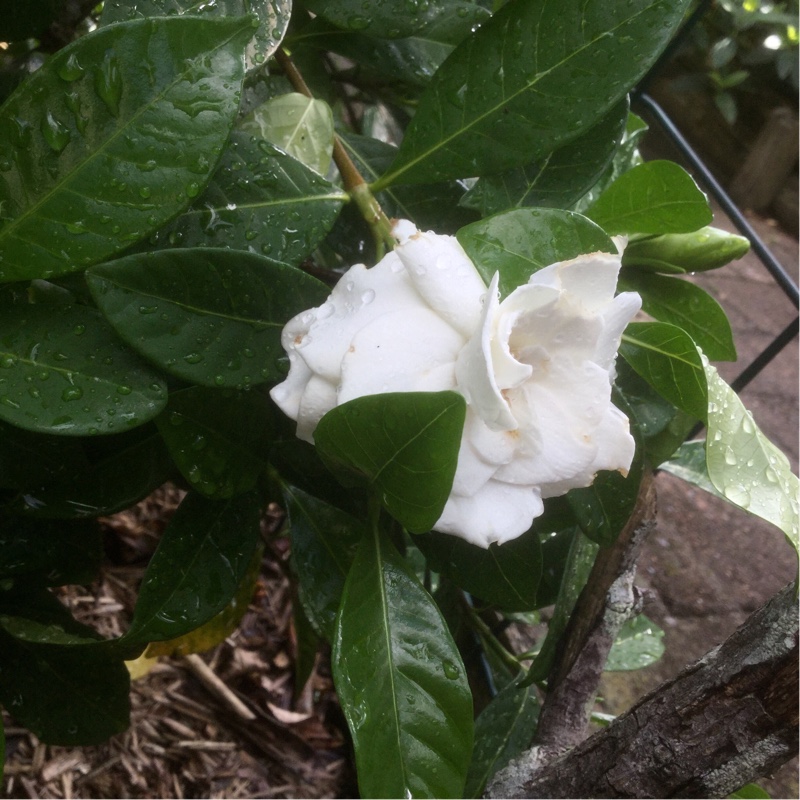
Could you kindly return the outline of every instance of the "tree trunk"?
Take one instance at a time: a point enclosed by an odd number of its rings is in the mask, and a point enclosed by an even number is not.
[[[655,690],[605,729],[555,760],[547,761],[547,753],[538,753],[536,748],[501,771],[490,786],[486,796],[517,798],[585,798],[722,797],[774,770],[798,753],[798,611],[794,585],[789,585],[753,615],[728,640],[667,683]]]

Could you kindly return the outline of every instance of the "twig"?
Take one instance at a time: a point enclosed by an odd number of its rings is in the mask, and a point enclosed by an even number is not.
[[[392,233],[392,225],[372,193],[367,183],[352,160],[347,153],[338,136],[334,135],[333,150],[333,158],[342,177],[344,187],[355,202],[369,226],[375,239],[379,257],[387,244],[391,249],[396,243]],[[283,48],[278,48],[274,55],[295,90],[313,100],[313,94],[299,71]]]
[[[256,716],[236,695],[208,666],[197,654],[190,654],[183,657],[183,661],[201,682],[220,699],[240,718],[249,721],[255,720]]]
[[[640,611],[640,598],[633,584],[637,559],[645,539],[655,524],[655,490],[650,471],[644,473],[634,511],[613,546],[599,551],[585,587],[579,597],[559,645],[548,679],[547,696],[540,715],[535,744],[545,747],[550,757],[578,744],[586,735],[591,709],[610,649],[623,623]]]

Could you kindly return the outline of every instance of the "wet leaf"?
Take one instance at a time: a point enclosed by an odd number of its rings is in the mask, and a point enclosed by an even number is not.
[[[715,496],[727,501],[726,496],[715,488],[710,479],[706,462],[706,449],[704,441],[693,441],[683,443],[674,453],[671,458],[660,465],[660,469],[682,479]]]
[[[388,174],[377,183],[380,190],[390,183],[432,182],[455,177],[487,175],[526,164],[572,141],[598,122],[648,70],[682,19],[687,2],[635,0],[625,4],[574,0],[531,2],[511,0],[498,11],[448,57],[421,98],[396,159]]]
[[[414,540],[428,559],[431,569],[445,575],[457,585],[482,601],[508,612],[532,610],[537,607],[537,592],[542,569],[542,556],[538,533],[532,530],[503,545],[492,544],[489,548],[475,546],[456,536],[434,532],[418,537]]]
[[[325,175],[331,163],[334,135],[332,111],[326,102],[297,93],[288,93],[269,100],[256,109],[239,123],[239,128],[246,133],[255,134],[276,145],[320,175]]]
[[[706,446],[708,475],[713,484],[730,502],[775,525],[782,530],[795,549],[800,548],[800,508],[797,501],[800,496],[800,481],[791,471],[788,459],[762,432],[735,392],[721,378],[704,357],[703,362],[708,383],[708,431]]]
[[[475,725],[475,746],[468,774],[464,798],[481,798],[487,783],[497,772],[530,747],[536,728],[540,707],[536,688],[530,687],[519,687],[512,681],[500,691],[477,717]]]
[[[623,334],[619,352],[636,372],[650,384],[659,394],[679,408],[696,419],[705,420],[707,412],[708,394],[701,360],[694,343],[687,333],[674,325],[658,322],[630,323]]]
[[[552,209],[523,208],[505,212],[471,224],[458,231],[457,238],[488,286],[495,272],[500,272],[500,297],[505,297],[518,286],[526,283],[533,273],[554,263],[597,251],[616,253],[616,247],[606,234],[591,221],[574,212]]]
[[[338,610],[346,577],[351,566],[356,548],[366,532],[365,523],[289,484],[283,484],[284,503],[289,517],[289,532],[292,548],[292,565],[299,582],[298,592],[309,621],[320,636],[332,641],[334,633],[335,617]]]
[[[736,360],[737,356],[730,323],[724,311],[717,301],[702,288],[688,281],[654,274],[641,273],[625,270],[620,282],[620,290],[637,291],[642,299],[642,307],[645,312],[659,321],[672,324],[683,329],[711,360]]]
[[[353,737],[361,795],[365,797],[461,797],[472,746],[472,703],[464,665],[439,610],[389,540],[377,532],[363,540],[349,574],[337,619],[332,659],[336,689]]]
[[[75,436],[117,433],[142,424],[156,415],[165,406],[167,394],[164,382],[116,337],[101,315],[86,306],[52,306],[28,305],[7,309],[0,317],[0,418],[19,427],[44,433]]]
[[[186,14],[204,16],[211,18],[238,17],[248,14],[255,15],[258,24],[246,49],[246,65],[248,70],[263,64],[275,51],[286,32],[290,18],[291,0],[214,0],[210,2],[200,2],[194,0],[139,0],[133,4],[125,0],[105,0],[100,21],[101,25],[147,17],[169,16]]]
[[[663,641],[664,631],[644,615],[639,615],[623,624],[611,648],[605,667],[606,671],[627,671],[641,669],[654,663],[660,659],[665,649]]]
[[[307,274],[256,255],[226,250],[189,248],[133,255],[88,270],[87,280],[97,304],[123,339],[134,349],[166,371],[185,380],[205,386],[241,388],[284,378],[280,337],[283,326],[295,314],[322,303],[329,293],[325,286]]]
[[[200,201],[156,233],[147,243],[147,250],[171,247],[204,247],[227,248],[263,254],[273,261],[294,265],[310,254],[329,231],[348,196],[297,160],[263,139],[235,130],[224,152],[221,161]]]
[[[462,396],[453,392],[409,392],[383,394],[361,397],[334,408],[321,419],[314,433],[316,448],[337,477],[368,483],[389,512],[411,532],[419,534],[430,529],[440,517],[452,487],[467,406]]]
[[[0,282],[45,277],[81,270],[120,251],[157,228],[191,202],[206,183],[234,122],[243,72],[242,48],[252,33],[249,19],[207,19],[177,17],[117,24],[100,29],[58,52],[24,82],[0,110],[0,203],[3,207],[0,231]]]
[[[209,498],[225,499],[255,488],[258,478],[267,466],[266,458],[273,428],[269,406],[264,396],[255,392],[218,391],[197,386],[171,392],[166,410],[155,421],[176,465],[192,488]]]
[[[712,214],[708,201],[687,172],[677,164],[667,161],[651,161],[637,166],[623,174],[608,187],[585,213],[591,219],[611,235],[640,233],[647,234],[672,234],[696,231],[711,222]]]
[[[145,573],[130,628],[120,641],[121,645],[128,646],[175,639],[203,625],[223,610],[235,595],[249,566],[259,540],[260,505],[257,493],[244,494],[227,501],[213,501],[191,492],[182,502],[166,529]]]
[[[533,162],[497,175],[489,175],[478,180],[462,200],[462,205],[479,210],[485,216],[518,207],[542,207],[568,209],[594,185],[609,165],[622,137],[628,115],[628,102],[626,97],[616,105],[594,126],[573,141]]]

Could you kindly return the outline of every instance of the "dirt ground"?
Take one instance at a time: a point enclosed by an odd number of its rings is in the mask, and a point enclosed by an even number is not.
[[[134,682],[132,729],[101,746],[78,749],[45,746],[5,717],[8,755],[4,791],[8,797],[51,798],[92,797],[354,797],[356,791],[343,719],[335,699],[324,654],[304,687],[295,687],[296,639],[291,621],[291,595],[285,572],[287,554],[278,540],[267,553],[257,592],[240,629],[203,659],[210,671],[192,659],[162,659],[148,675]],[[666,654],[660,662],[640,672],[608,674],[601,689],[606,709],[619,714],[636,699],[720,642],[796,573],[796,558],[780,531],[664,473],[658,476],[659,522],[639,565],[640,582],[653,590],[654,600],[645,612],[665,630]],[[118,614],[130,612],[143,564],[177,499],[173,490],[109,521],[123,541],[126,556],[93,587],[72,589],[63,597],[83,618],[111,636]],[[702,276],[703,284],[718,298],[732,318],[741,360],[738,365],[719,365],[722,374],[730,381],[797,313],[754,256],[749,256],[729,268]],[[798,346],[796,338],[741,395],[762,429],[788,454],[796,471],[798,456]],[[797,278],[798,241],[780,231],[767,219],[752,220],[765,241]],[[781,770],[775,781],[763,781],[774,797],[798,797],[796,762]],[[715,224],[730,227],[719,213]]]

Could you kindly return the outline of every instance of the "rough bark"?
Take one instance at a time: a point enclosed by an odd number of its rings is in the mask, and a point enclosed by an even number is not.
[[[530,798],[607,797],[623,798],[684,797],[722,797],[774,770],[798,753],[798,611],[794,585],[789,585],[753,615],[729,639],[672,680],[658,688],[612,724],[556,760],[542,764],[535,750],[512,763],[494,779],[487,793],[488,797]]]

